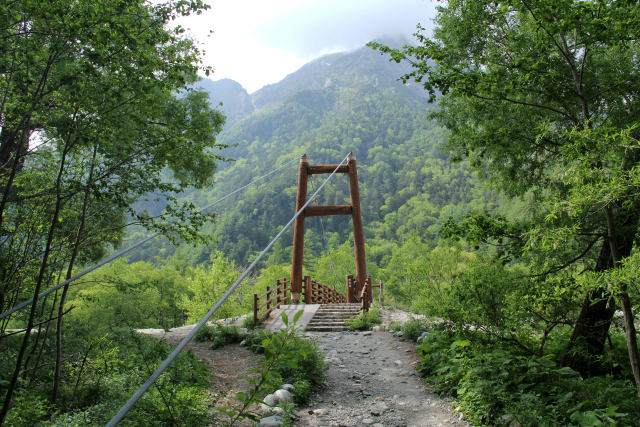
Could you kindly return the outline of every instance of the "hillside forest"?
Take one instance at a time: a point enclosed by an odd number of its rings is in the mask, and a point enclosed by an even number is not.
[[[438,393],[451,395],[473,425],[640,425],[640,362],[638,358],[640,171],[640,6],[630,1],[531,0],[480,2],[468,0],[439,1],[433,33],[419,26],[414,40],[383,38],[353,51],[322,56],[285,78],[250,94],[233,80],[210,80],[212,70],[202,65],[200,48],[172,20],[208,9],[205,1],[19,0],[0,3],[0,314],[63,282],[119,250],[158,233],[144,245],[0,319],[0,425],[104,425],[172,349],[166,344],[136,333],[135,328],[172,328],[198,322],[295,213],[297,158],[307,153],[312,164],[334,164],[353,151],[357,159],[369,275],[384,283],[384,304],[425,316],[430,322],[415,322],[430,333],[418,347],[420,372]],[[129,424],[210,425],[207,366],[185,352],[125,418]],[[352,227],[349,217],[307,218],[303,273],[344,293],[345,275],[354,273]],[[250,313],[254,295],[291,274],[292,231],[288,230],[213,317],[224,318]],[[349,204],[348,180],[338,175],[325,186],[315,205]],[[206,210],[198,210],[283,165],[283,169]],[[317,190],[324,177],[314,176],[309,191]]]

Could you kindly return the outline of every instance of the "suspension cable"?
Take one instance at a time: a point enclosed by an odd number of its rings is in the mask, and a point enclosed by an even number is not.
[[[328,254],[330,259],[330,264],[336,278],[336,282],[334,282],[333,286],[334,290],[336,289],[336,285],[340,283],[340,279],[337,273],[333,257],[331,250],[331,248],[329,248],[328,242],[326,238],[324,225],[323,224],[322,216],[319,216],[320,223],[321,227],[323,243]]]
[[[147,380],[121,408],[118,412],[109,422],[106,426],[111,427],[115,426],[127,413],[172,362],[208,320],[248,275],[267,252],[290,226],[298,216],[302,214],[307,206],[314,200],[325,185],[336,173],[339,168],[347,159],[349,155],[348,154],[309,199],[295,214],[241,275],[190,332],[178,345]]]
[[[325,250],[329,256],[330,260],[330,265],[333,272],[336,278],[336,281],[332,283],[332,288],[335,290],[340,281],[339,277],[336,270],[335,265],[332,254],[328,245],[328,242],[326,238],[324,225],[323,223],[322,216],[318,216],[321,228],[321,233],[323,245]],[[314,185],[313,184],[313,176],[310,176],[309,181],[309,186],[313,189]]]
[[[143,239],[128,247],[124,248],[105,258],[93,266],[77,274],[57,285],[37,295],[37,297],[23,302],[8,310],[0,314],[0,320],[50,294],[60,288],[80,278],[106,264],[113,261],[149,241],[161,235],[161,231],[156,233]],[[299,158],[295,157],[277,168],[257,178],[245,185],[227,194],[198,210],[198,212],[202,212],[208,209],[243,190],[263,179],[266,178],[282,169]]]

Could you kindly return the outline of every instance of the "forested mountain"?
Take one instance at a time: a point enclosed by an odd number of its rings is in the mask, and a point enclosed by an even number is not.
[[[207,92],[209,95],[209,102],[213,108],[217,108],[225,114],[226,118],[226,125],[230,126],[238,120],[253,112],[255,107],[251,98],[245,89],[236,81],[229,79],[224,79],[215,81],[205,78],[198,82],[195,86],[200,90]]]
[[[397,241],[410,232],[420,232],[424,238],[435,237],[439,227],[448,216],[458,217],[472,209],[493,209],[494,200],[485,189],[480,188],[464,164],[452,164],[439,149],[446,136],[441,128],[426,119],[429,108],[424,90],[418,85],[404,85],[397,79],[409,69],[390,62],[369,48],[364,47],[352,52],[327,55],[311,62],[276,84],[270,85],[250,95],[250,101],[239,86],[227,80],[213,83],[205,80],[199,84],[203,88],[221,91],[211,94],[211,99],[221,99],[228,123],[219,140],[230,146],[222,153],[236,161],[223,165],[211,190],[194,192],[188,195],[196,206],[202,206],[231,190],[291,159],[306,153],[313,163],[337,163],[351,150],[357,155],[366,238],[368,242],[379,240]],[[217,240],[208,246],[179,248],[178,253],[194,264],[208,262],[211,253],[217,249],[240,264],[245,263],[272,238],[293,213],[297,166],[293,164],[267,184],[251,189],[218,208],[217,221],[204,227]],[[327,232],[333,233],[332,246],[350,239],[350,220],[344,216],[324,219]],[[341,203],[348,198],[347,181],[338,177],[324,192],[319,203]],[[307,230],[308,256],[319,255],[321,241],[319,221],[315,218],[310,220]],[[157,243],[130,258],[151,260],[161,250]],[[378,261],[385,254],[377,248],[370,253]],[[161,254],[170,255],[174,250],[165,243]],[[285,248],[291,242],[287,235],[282,243]],[[250,113],[248,105],[256,105],[256,110]]]

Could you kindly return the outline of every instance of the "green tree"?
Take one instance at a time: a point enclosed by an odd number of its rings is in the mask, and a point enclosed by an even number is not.
[[[236,269],[234,261],[229,261],[220,251],[210,255],[210,266],[199,266],[194,268],[191,275],[186,281],[186,291],[177,303],[178,307],[185,311],[189,322],[197,322],[204,316],[224,293],[235,281],[241,273]],[[220,308],[215,314],[215,318],[224,318],[248,312],[248,307],[243,308],[243,297],[242,288],[233,294]]]
[[[433,101],[437,96],[441,109],[433,115],[451,131],[447,146],[455,158],[467,158],[506,193],[515,196],[533,192],[550,209],[525,235],[531,248],[541,248],[556,264],[546,273],[590,260],[589,268],[597,272],[609,271],[630,255],[637,235],[640,204],[637,189],[638,142],[640,135],[638,94],[640,90],[639,38],[640,9],[636,3],[627,1],[519,0],[484,2],[452,0],[438,8],[437,26],[431,38],[419,31],[419,45],[396,50],[374,45],[386,52],[396,61],[409,60],[414,70],[403,78],[421,82]],[[614,289],[595,284],[586,296],[567,350],[566,364],[586,374],[597,372],[598,365],[591,356],[602,353],[614,310],[611,296],[617,294],[625,307],[629,298],[624,286]],[[637,348],[630,310],[624,308],[629,334],[629,350],[636,382],[640,391],[640,370],[637,365]],[[559,246],[572,249],[554,253]]]
[[[0,4],[0,43],[3,53],[0,63],[0,261],[2,267],[0,290],[0,308],[4,310],[19,300],[37,296],[42,288],[72,273],[75,263],[99,258],[106,243],[117,242],[127,211],[138,223],[174,235],[193,240],[206,217],[195,213],[192,204],[178,203],[171,195],[166,211],[158,217],[132,210],[132,202],[155,191],[172,193],[191,185],[203,186],[209,181],[219,158],[215,137],[224,122],[223,116],[210,108],[206,95],[189,89],[200,69],[199,52],[193,43],[182,35],[183,29],[169,30],[165,27],[177,17],[207,8],[201,0],[170,0],[152,5],[139,0],[112,1],[58,0],[45,3],[33,0],[16,0]],[[5,419],[36,321],[39,305],[34,303],[24,322],[26,329],[0,416],[0,422]],[[169,168],[174,178],[168,182],[162,179],[161,172]],[[35,207],[41,215],[34,217],[24,208]],[[64,301],[56,298],[60,315],[64,314]],[[43,324],[54,320],[52,315]]]

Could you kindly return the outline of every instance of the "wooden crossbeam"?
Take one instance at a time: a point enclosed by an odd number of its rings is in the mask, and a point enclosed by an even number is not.
[[[333,205],[329,206],[310,206],[305,209],[304,214],[307,217],[321,216],[340,215],[351,215],[353,210],[351,205]]]
[[[307,171],[309,175],[320,174],[324,174],[331,173],[339,166],[336,164],[328,164],[326,165],[309,165]],[[343,165],[338,168],[337,173],[349,173],[349,165]]]

